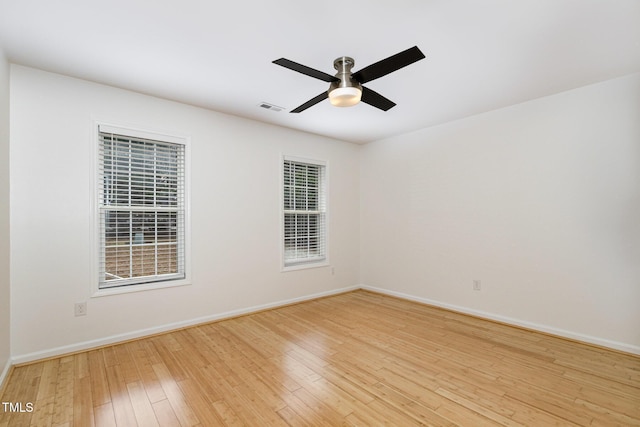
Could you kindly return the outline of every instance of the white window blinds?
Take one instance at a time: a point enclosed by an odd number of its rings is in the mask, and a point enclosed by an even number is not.
[[[99,289],[185,278],[185,208],[184,204],[185,182],[185,144],[167,142],[118,134],[101,129],[99,133],[99,160],[98,201],[100,234]]]
[[[284,219],[284,266],[290,266],[324,261],[326,257],[326,207],[325,184],[325,169],[324,165],[284,159]]]

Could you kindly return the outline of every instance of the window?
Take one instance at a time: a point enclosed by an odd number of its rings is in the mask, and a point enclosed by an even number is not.
[[[284,266],[288,267],[322,262],[326,260],[326,210],[325,181],[325,165],[322,163],[285,157],[284,162],[283,198],[284,202],[283,210],[284,238]]]
[[[181,279],[185,279],[185,144],[147,138],[138,136],[147,134],[99,125],[98,176],[99,258],[99,289],[109,288]]]

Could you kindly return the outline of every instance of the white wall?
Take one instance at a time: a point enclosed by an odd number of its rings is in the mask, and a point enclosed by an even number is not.
[[[640,353],[640,108],[640,74],[635,74],[363,146],[361,169],[361,278],[365,285],[428,302],[629,351]],[[482,291],[472,291],[472,281],[481,280]]]
[[[9,64],[0,50],[0,388],[4,377],[8,371],[10,356],[10,240],[9,235],[10,227],[9,188],[10,184],[9,161],[10,146],[9,139]]]
[[[19,362],[157,329],[167,324],[172,326],[318,294],[330,293],[359,284],[359,147],[352,144],[298,132],[20,66],[11,65],[11,230],[12,236],[11,255],[12,353]],[[96,298],[90,298],[92,278],[92,216],[92,118],[191,136],[191,163],[192,285],[151,291]],[[282,273],[280,269],[280,172],[283,153],[329,161],[329,255],[335,276],[329,267]],[[73,307],[77,301],[88,301],[88,316],[74,318]]]
[[[11,231],[11,248],[3,235],[0,248],[0,302],[0,362],[8,358],[9,249],[11,289],[11,354],[17,363],[172,327],[352,287],[360,283],[386,292],[640,353],[640,262],[640,75],[629,76],[363,146],[358,146],[15,65],[11,65],[10,178],[8,164],[7,62],[0,62],[0,201],[0,232]],[[96,119],[191,136],[192,285],[90,299],[92,277],[92,119]],[[280,161],[282,153],[329,161],[330,259],[335,275],[327,268],[280,273]],[[88,316],[73,317],[73,303],[88,300]],[[482,280],[482,291],[472,291],[472,280]],[[9,184],[11,224],[7,213]]]

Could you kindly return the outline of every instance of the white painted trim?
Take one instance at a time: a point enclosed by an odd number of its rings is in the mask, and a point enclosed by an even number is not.
[[[316,262],[302,262],[297,264],[293,264],[288,266],[281,266],[281,272],[286,272],[318,268],[327,267],[331,264],[326,260],[328,259],[324,259]],[[282,257],[284,260],[284,255]]]
[[[447,309],[453,311],[499,322],[532,330],[541,332],[560,337],[608,348],[636,355],[640,355],[640,346],[636,346],[573,332],[561,329],[508,317],[455,305],[394,291],[365,285],[360,285],[361,289],[396,297],[437,307]]]
[[[128,127],[104,123],[102,122],[97,122],[98,128],[98,132],[101,132],[117,134],[135,138],[154,140],[176,144],[185,145],[189,137],[185,136],[180,136],[153,131],[148,130],[136,127]]]
[[[0,393],[3,389],[4,383],[7,378],[8,374],[10,370],[13,365],[13,359],[9,358],[6,363],[5,367],[4,368],[0,374]]]
[[[351,286],[332,290],[266,304],[229,311],[159,326],[111,336],[107,337],[54,348],[46,350],[15,356],[12,359],[13,364],[21,364],[81,351],[143,337],[197,325],[231,318],[297,303],[339,294],[352,291],[359,289],[359,286]]]

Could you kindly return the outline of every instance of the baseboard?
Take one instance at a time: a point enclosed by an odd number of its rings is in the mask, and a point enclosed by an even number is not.
[[[394,291],[365,285],[360,285],[361,289],[429,305],[502,323],[548,334],[580,342],[610,349],[636,355],[640,355],[640,346],[636,346],[628,344],[582,334],[548,326],[504,316],[464,307]]]
[[[359,289],[359,286],[348,287],[317,293],[271,303],[234,310],[163,325],[156,327],[139,330],[98,339],[26,354],[14,356],[11,361],[14,365],[18,365],[59,356],[97,348],[144,337],[163,333],[197,325],[241,316],[311,300],[317,299],[352,291]]]

